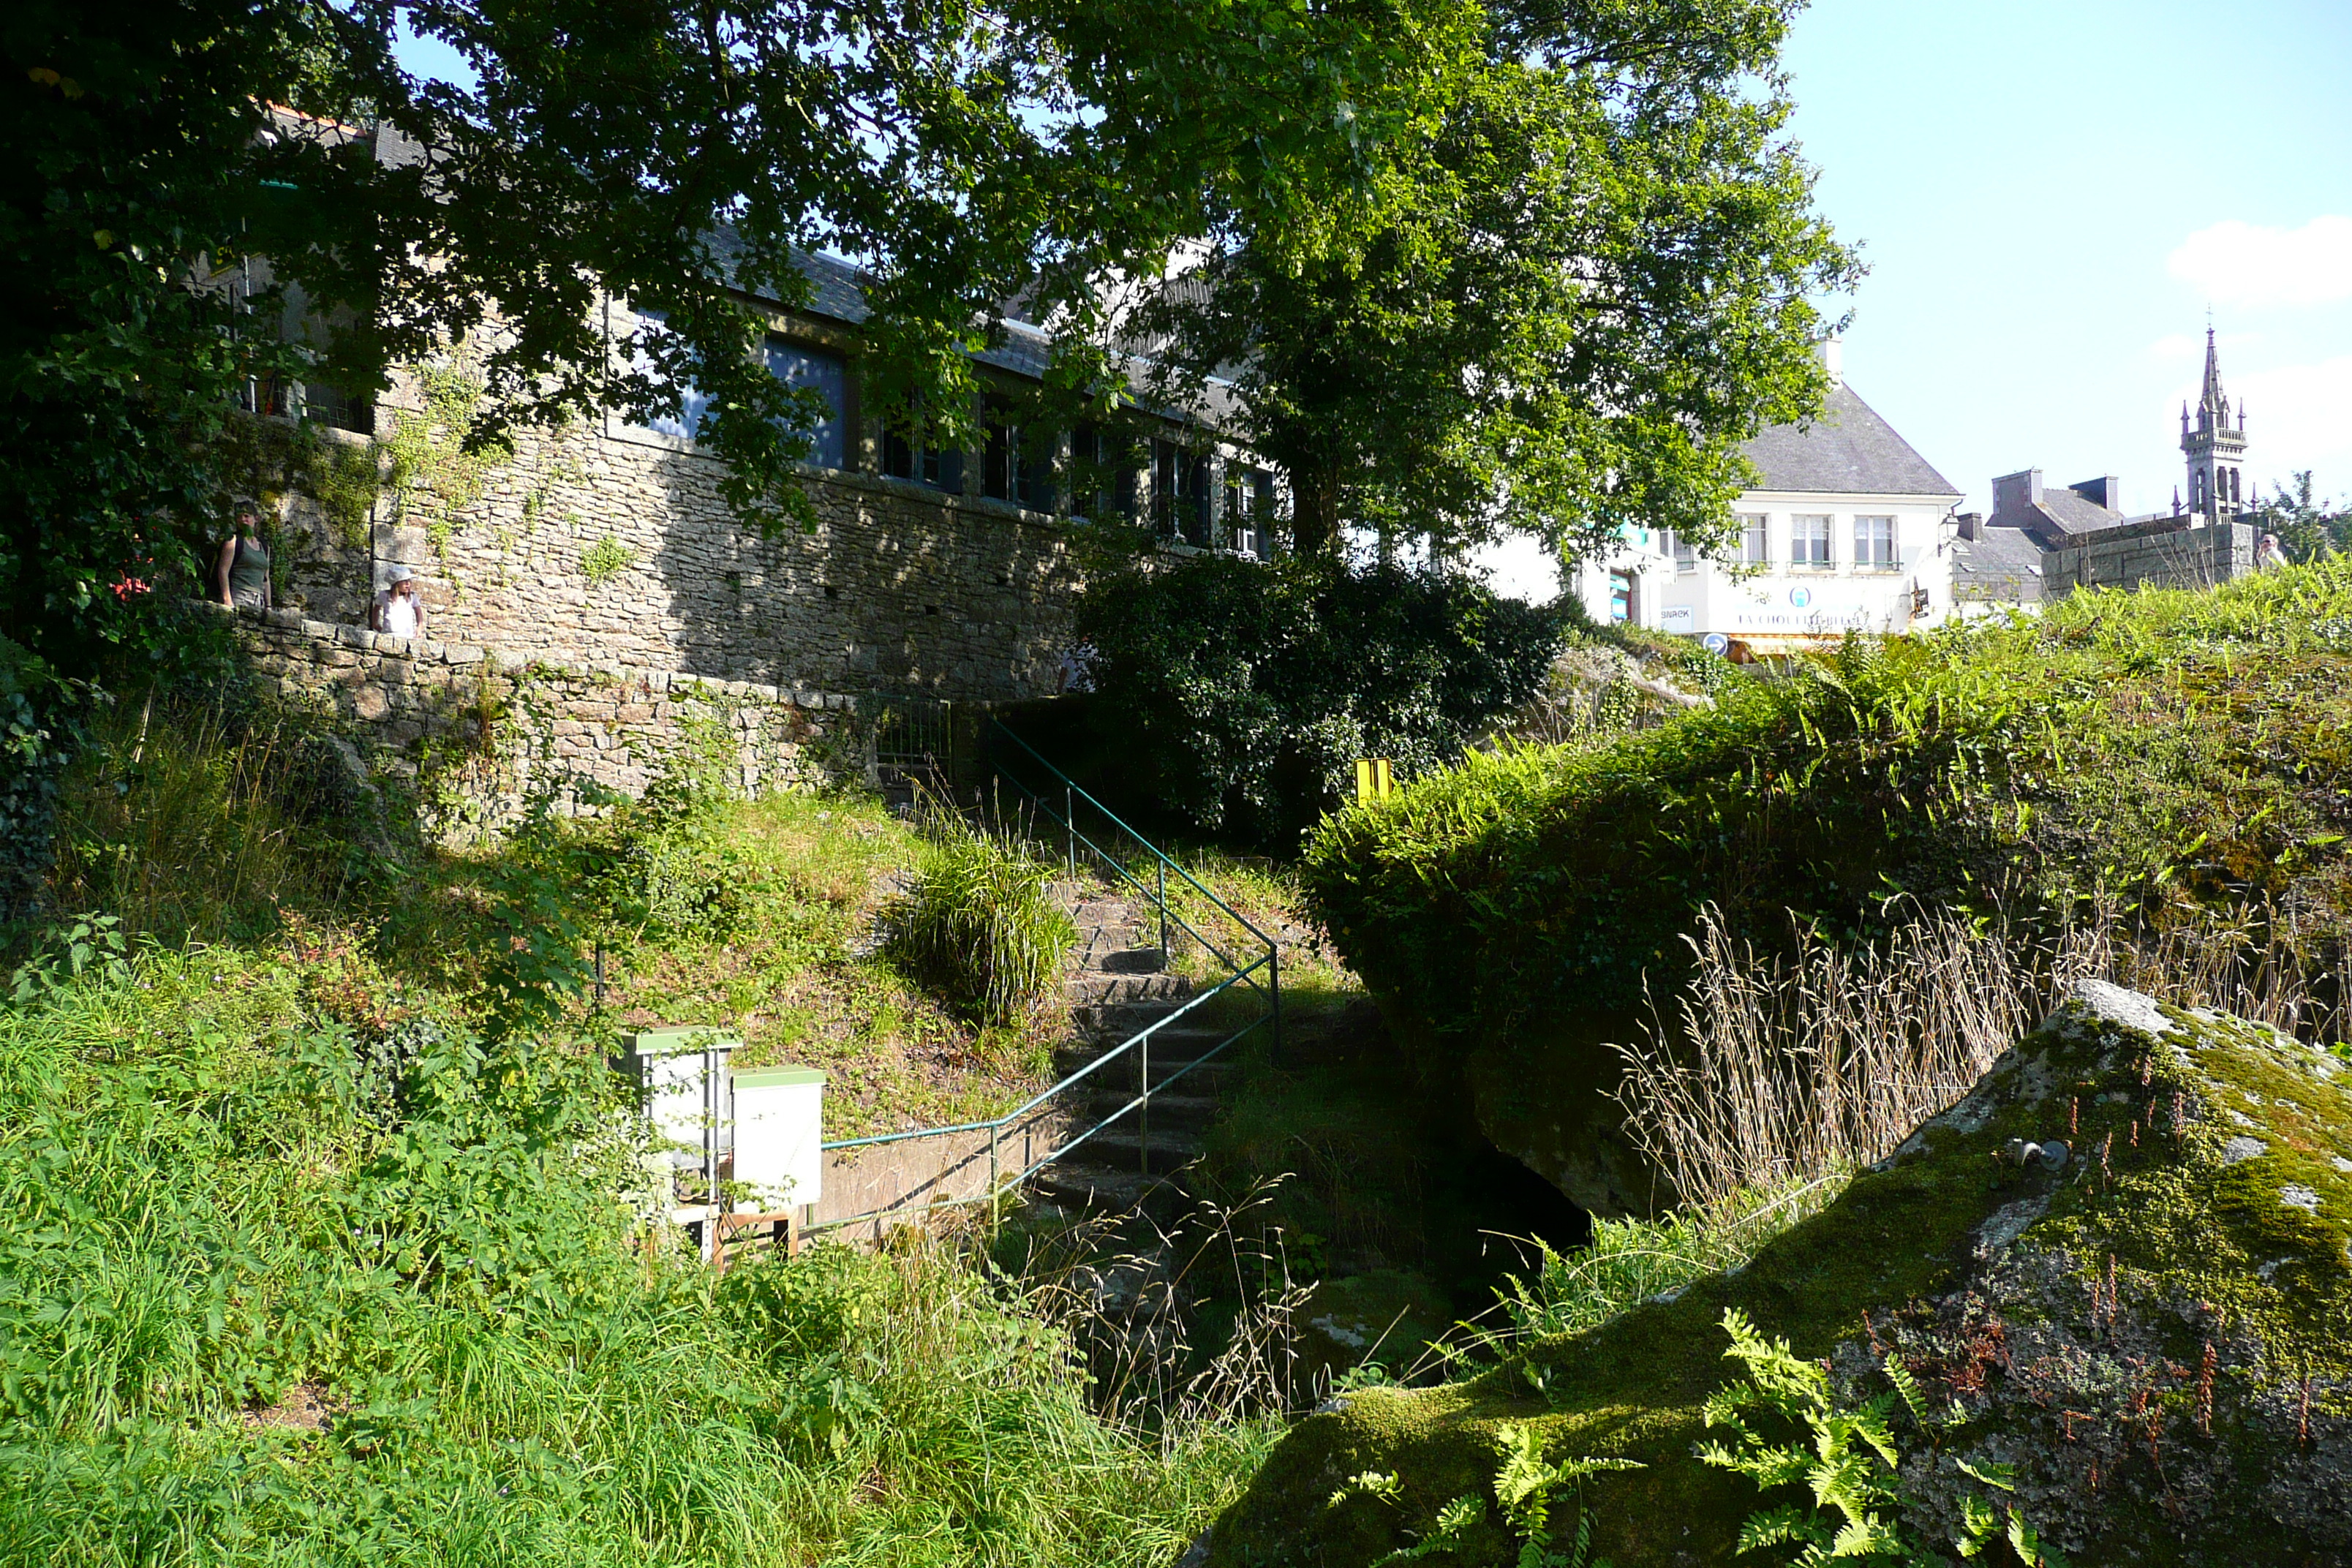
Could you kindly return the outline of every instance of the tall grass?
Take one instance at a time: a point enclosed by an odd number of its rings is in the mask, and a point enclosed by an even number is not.
[[[835,1250],[742,1262],[722,1278],[659,1242],[622,1197],[635,1155],[594,1061],[545,1047],[484,1047],[446,1028],[407,1058],[392,1111],[362,1096],[353,1037],[307,1010],[294,970],[219,950],[142,955],[129,971],[0,1014],[0,1561],[86,1564],[406,1562],[465,1564],[1162,1564],[1229,1498],[1275,1433],[1251,1420],[1190,1421],[1149,1433],[1097,1415],[1072,1342],[943,1244],[875,1258]]]
[[[1626,1069],[1616,1093],[1636,1138],[1684,1201],[1712,1208],[1736,1202],[1743,1192],[1779,1187],[1880,1157],[1923,1120],[1958,1100],[2032,1020],[2042,976],[2016,945],[1954,913],[1921,911],[1877,942],[1843,945],[1801,927],[1788,953],[1765,955],[1730,935],[1718,911],[1706,907],[1687,941],[1694,961],[1692,978],[1669,1011],[1653,1005],[1645,1037],[1619,1049]]]
[[[1671,1006],[1654,1005],[1643,1037],[1617,1048],[1626,1069],[1616,1093],[1635,1139],[1684,1200],[1712,1211],[1749,1193],[1811,1180],[1884,1157],[1921,1121],[1951,1105],[2079,978],[2108,979],[2181,1006],[2218,1008],[2341,1047],[2347,1021],[2338,981],[2312,970],[2294,911],[2267,903],[2221,909],[2153,931],[2111,903],[2092,903],[2055,931],[1920,909],[1876,941],[1843,944],[1801,927],[1787,952],[1769,955],[1732,938],[1711,905],[1686,940],[1694,960],[1690,978]]]
[[[974,828],[953,812],[941,808],[927,814],[927,844],[921,864],[906,893],[886,914],[890,954],[919,978],[940,990],[951,1003],[982,1023],[1010,1022],[1035,1003],[1055,981],[1077,938],[1074,921],[1053,895],[1054,872],[1015,841]]]
[[[239,939],[268,930],[283,908],[331,909],[346,889],[352,864],[341,840],[318,829],[317,820],[349,806],[350,785],[339,778],[320,740],[297,720],[245,707],[153,697],[118,704],[96,720],[90,743],[63,780],[58,826],[58,859],[51,891],[61,908],[72,913],[110,912],[129,930],[152,934],[167,943]]]

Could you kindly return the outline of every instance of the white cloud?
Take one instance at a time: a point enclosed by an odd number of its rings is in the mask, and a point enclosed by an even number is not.
[[[2309,306],[2352,299],[2352,216],[2319,216],[2297,229],[2263,226],[2231,219],[2192,234],[2168,258],[2170,275],[2197,287],[2210,302],[2232,307]]]
[[[2322,493],[2352,494],[2352,354],[2307,364],[2285,366],[2227,377],[2229,392],[2247,411],[2248,469],[2263,477],[2265,494],[2271,479],[2284,480],[2292,470],[2312,468]]]

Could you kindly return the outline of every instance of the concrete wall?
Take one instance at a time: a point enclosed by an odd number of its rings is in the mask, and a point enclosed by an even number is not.
[[[290,500],[281,531],[286,603],[313,620],[363,626],[365,605],[393,563],[409,565],[419,578],[436,640],[504,649],[567,667],[613,666],[803,690],[918,694],[998,701],[1051,691],[1070,635],[1070,596],[1079,583],[1069,522],[977,496],[950,496],[868,472],[809,470],[805,482],[816,526],[770,540],[739,523],[719,492],[722,466],[687,442],[608,423],[521,434],[511,459],[465,483],[419,484],[400,503],[387,489],[371,525],[338,530],[307,500]],[[396,390],[377,415],[381,437],[416,418],[417,395]],[[593,574],[585,564],[598,549],[617,569]],[[853,459],[871,465],[874,442],[864,440]]]
[[[2258,531],[2252,525],[2224,521],[2212,523],[2167,518],[2145,524],[2104,531],[2082,544],[2045,552],[2042,558],[2044,594],[2054,598],[2076,588],[2150,585],[2191,588],[2211,585],[2252,573]]]
[[[444,830],[496,824],[510,816],[535,785],[581,775],[611,788],[638,795],[698,722],[718,726],[729,739],[741,787],[751,794],[862,771],[869,743],[854,695],[699,678],[663,669],[570,667],[541,661],[527,652],[451,641],[398,638],[307,619],[292,610],[237,614],[236,632],[257,671],[286,700],[330,712],[372,769],[440,787]]]

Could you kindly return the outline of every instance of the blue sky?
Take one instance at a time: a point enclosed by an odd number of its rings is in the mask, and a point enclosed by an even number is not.
[[[1817,0],[1796,22],[1786,57],[1798,109],[1790,130],[1819,173],[1819,207],[1869,262],[1843,350],[1847,380],[1981,510],[1991,476],[2034,465],[2056,483],[2118,473],[2129,510],[2165,509],[2179,479],[2178,408],[2198,384],[2207,307],[2213,309],[2227,389],[2248,404],[2249,468],[2265,483],[2312,468],[2322,491],[2352,500],[2352,3],[2324,0]],[[403,52],[413,68],[453,75],[454,54],[413,41]]]
[[[1797,22],[1785,57],[1798,108],[1791,129],[1819,173],[1819,206],[1873,267],[1857,291],[1843,354],[1847,380],[1981,510],[1993,475],[2039,466],[2056,483],[2116,472],[2131,511],[2167,509],[2179,477],[2178,406],[2197,387],[2207,304],[2213,308],[2226,389],[2248,404],[2249,470],[2265,480],[2312,468],[2321,490],[2352,498],[2352,6],[2342,0],[2242,0],[2231,5],[2132,0],[1818,0]]]

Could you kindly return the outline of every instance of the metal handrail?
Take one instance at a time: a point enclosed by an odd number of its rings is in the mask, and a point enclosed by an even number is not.
[[[1083,843],[1092,854],[1150,902],[1160,917],[1164,963],[1171,920],[1233,973],[1015,1108],[995,1118],[822,1142],[823,1153],[971,1133],[988,1133],[990,1170],[986,1189],[961,1197],[933,1199],[915,1213],[995,1200],[1129,1114],[1140,1114],[1143,1173],[1150,1174],[1149,1109],[1152,1100],[1264,1026],[1270,1026],[1278,1049],[1281,1020],[1278,944],[1087,792],[1063,774],[1018,735],[992,719],[994,731],[1015,743],[1059,783],[1065,795],[1064,811],[1002,769],[997,775],[1064,828],[1074,869],[1076,846]],[[1139,1064],[1139,1092],[1112,1112],[1009,1176],[1003,1171],[1001,1137],[1053,1100],[1132,1052]],[[1158,1084],[1151,1082],[1150,1054],[1152,1037],[1230,990],[1244,985],[1266,999],[1267,1010],[1250,1019]],[[1171,869],[1233,921],[1265,945],[1265,953],[1244,966],[1177,911],[1167,900],[1166,873]],[[1157,885],[1147,885],[1118,858],[1080,830],[1075,804],[1081,799],[1154,857]],[[811,1232],[862,1223],[903,1211],[887,1207],[813,1224]]]

